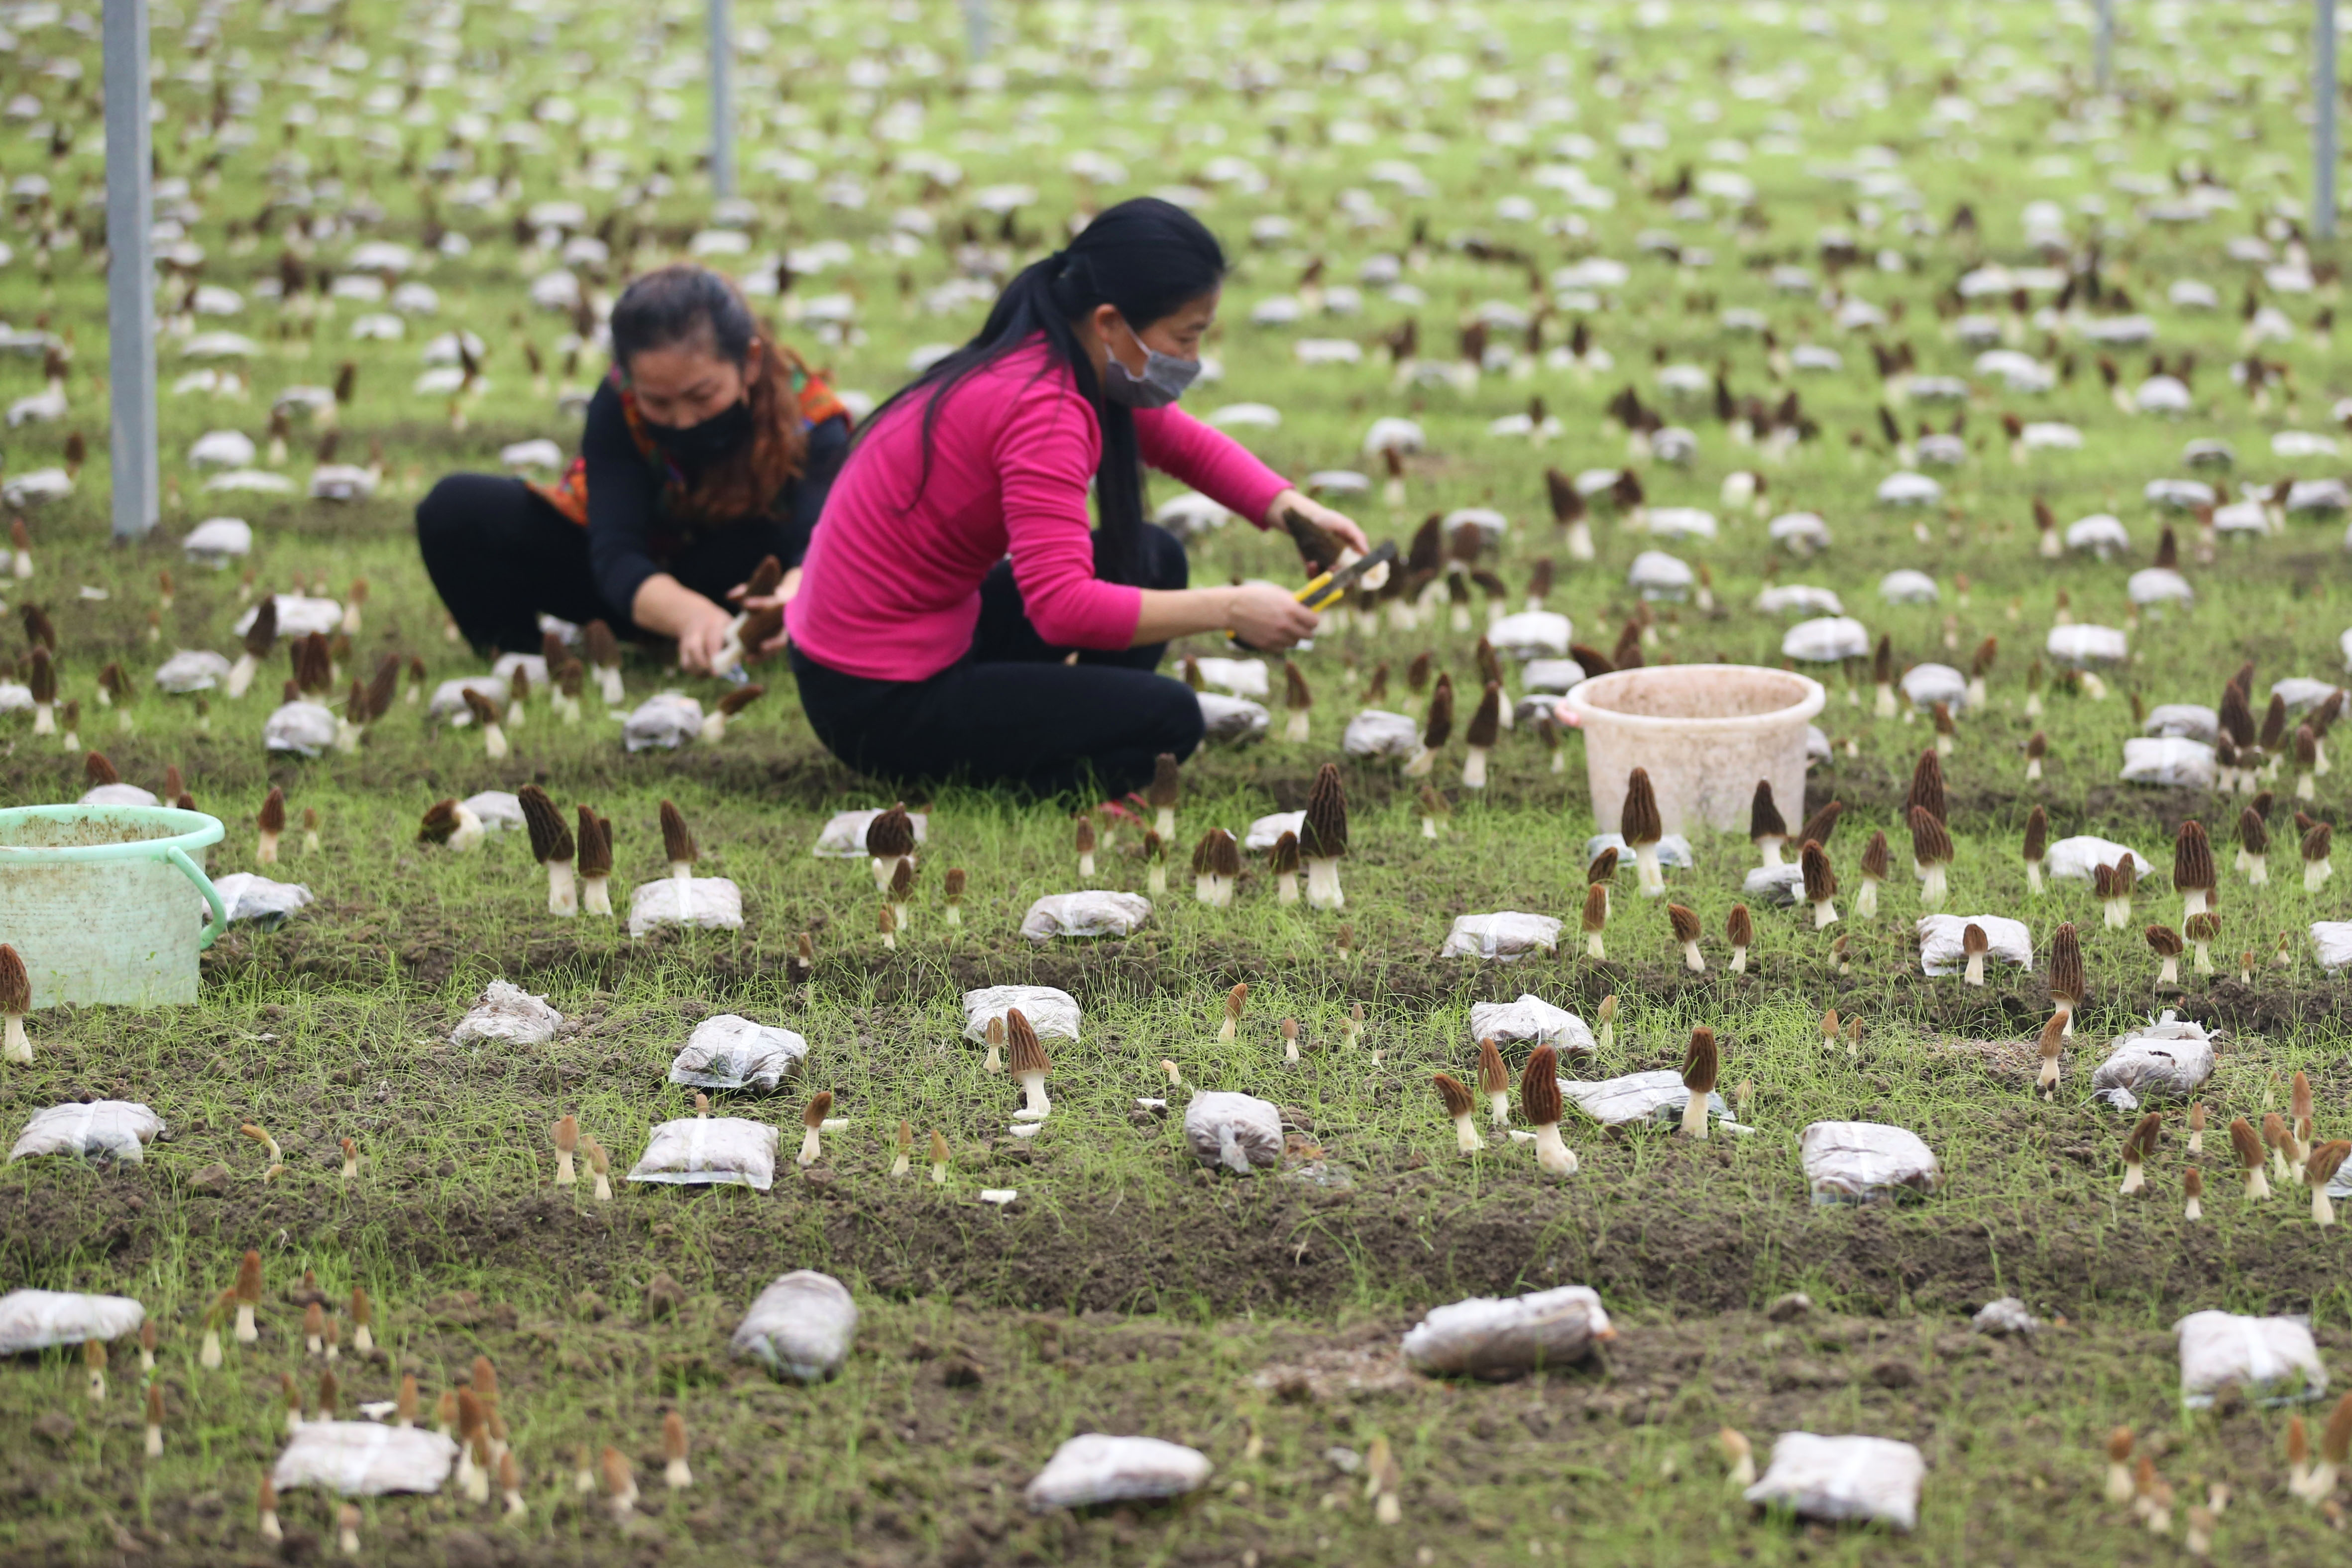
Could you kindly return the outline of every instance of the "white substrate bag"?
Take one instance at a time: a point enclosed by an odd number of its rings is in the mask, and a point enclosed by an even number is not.
[[[1207,686],[1235,698],[1265,699],[1270,695],[1270,679],[1266,664],[1262,660],[1204,657],[1194,661],[1202,678]]]
[[[2211,1406],[2218,1390],[2234,1385],[2267,1405],[2321,1398],[2328,1381],[2306,1317],[2254,1317],[2208,1310],[2185,1316],[2174,1326],[2179,1347],[2183,1405],[2196,1410]]]
[[[1195,1490],[1208,1479],[1213,1467],[1206,1456],[1189,1447],[1150,1437],[1086,1434],[1066,1440],[1024,1491],[1029,1509],[1037,1512],[1116,1501],[1178,1496]]]
[[[785,1274],[772,1281],[755,1300],[731,1336],[734,1353],[761,1362],[773,1372],[806,1383],[831,1379],[845,1364],[855,1340],[859,1312],[849,1291],[837,1280],[821,1272],[803,1269]]]
[[[1793,907],[1801,901],[1802,884],[1801,864],[1785,863],[1781,866],[1750,868],[1743,878],[1743,893],[1747,898],[1779,907]]]
[[[1800,1517],[1833,1521],[1856,1521],[1883,1523],[1907,1533],[1914,1529],[1926,1466],[1918,1448],[1906,1442],[1863,1436],[1826,1436],[1794,1431],[1777,1438],[1767,1472],[1743,1494],[1749,1503],[1784,1507]]]
[[[2198,704],[2163,704],[2150,710],[2144,727],[2145,733],[2152,737],[2189,739],[2210,745],[2218,739],[2219,720],[2216,709]]]
[[[967,1017],[962,1036],[974,1043],[985,1043],[989,1025],[1018,1007],[1041,1039],[1058,1038],[1076,1043],[1080,1037],[1081,1010],[1075,999],[1066,993],[1052,987],[1027,985],[1001,985],[964,993],[961,1002]]]
[[[1791,626],[1782,638],[1782,656],[1803,662],[1826,663],[1867,657],[1871,646],[1867,629],[1857,620],[1843,616],[1810,619]]]
[[[1358,711],[1349,721],[1342,735],[1342,749],[1350,756],[1371,760],[1409,761],[1418,751],[1422,724],[1408,716],[1382,710],[1368,709]]]
[[[1303,834],[1306,813],[1302,811],[1276,813],[1253,820],[1241,844],[1244,851],[1262,854],[1270,851],[1283,833]]]
[[[1521,681],[1527,691],[1555,696],[1562,695],[1587,678],[1581,665],[1572,658],[1533,658],[1527,663],[1521,672]]]
[[[1284,1143],[1279,1111],[1271,1102],[1249,1095],[1212,1090],[1195,1095],[1185,1111],[1183,1129],[1189,1149],[1203,1164],[1220,1165],[1239,1174],[1249,1174],[1254,1167],[1276,1165],[1283,1153]]]
[[[1456,916],[1437,956],[1442,957],[1474,957],[1510,963],[1532,952],[1556,952],[1561,922],[1558,918],[1517,911],[1500,911],[1493,914]]]
[[[637,887],[632,893],[627,930],[632,938],[641,937],[657,927],[673,926],[719,930],[740,930],[743,924],[740,889],[731,879],[718,878],[681,879],[669,876]]]
[[[497,676],[487,674],[443,680],[436,686],[427,705],[427,718],[445,722],[454,728],[463,728],[473,723],[472,712],[464,700],[464,694],[468,689],[497,705],[503,713],[511,693],[506,680]]]
[[[2201,742],[2183,737],[2135,737],[2124,741],[2124,760],[2120,776],[2122,782],[2161,786],[2208,789],[2215,784],[2217,770],[2215,748]]]
[[[1406,1361],[1418,1371],[1439,1375],[1511,1376],[1544,1368],[1571,1365],[1585,1360],[1594,1343],[1613,1339],[1615,1333],[1596,1290],[1583,1286],[1569,1286],[1506,1299],[1475,1298],[1433,1309],[1404,1336],[1402,1348]]]
[[[2340,970],[2352,963],[2352,922],[2334,921],[2315,921],[2309,927],[2316,958],[2323,968],[2331,972]],[[2347,1169],[2352,1169],[2352,1162],[2347,1162]]]
[[[551,684],[545,656],[539,654],[505,653],[493,663],[492,673],[511,687],[516,671],[520,670],[527,679],[530,690],[544,692]]]
[[[1594,835],[1586,841],[1584,854],[1588,864],[1607,848],[1616,848],[1621,856],[1616,868],[1619,876],[1629,874],[1634,867],[1636,856],[1626,845],[1621,834],[1612,832]],[[1660,865],[1664,868],[1689,868],[1696,864],[1688,838],[1679,834],[1666,834],[1659,840],[1655,847]]]
[[[92,1340],[112,1342],[136,1331],[144,1321],[144,1309],[139,1301],[126,1297],[19,1289],[0,1298],[0,1357]]]
[[[1592,1033],[1581,1016],[1525,993],[1510,1003],[1473,1003],[1469,1016],[1472,1039],[1494,1038],[1498,1046],[1520,1043],[1551,1047],[1562,1054],[1591,1054],[1598,1048]]]
[[[457,1443],[440,1433],[379,1423],[310,1420],[294,1432],[272,1470],[272,1482],[279,1492],[309,1485],[344,1496],[375,1496],[392,1493],[432,1493],[441,1489],[457,1459]]]
[[[881,809],[845,811],[834,816],[824,825],[811,851],[816,858],[866,858],[866,837],[873,821],[884,813]],[[928,814],[909,813],[915,843],[919,847],[927,842]]]
[[[1195,693],[1202,716],[1207,742],[1223,744],[1240,744],[1264,737],[1270,726],[1270,715],[1265,707],[1249,700],[1205,691]]]
[[[487,832],[502,832],[511,828],[523,828],[526,825],[518,796],[510,791],[485,791],[466,798],[460,804],[478,819]]]
[[[1945,976],[1965,971],[1967,961],[1964,943],[1965,927],[1973,923],[1982,930],[1988,941],[1987,961],[1997,960],[2030,970],[2032,957],[2031,931],[2022,921],[1988,915],[1963,916],[1934,914],[1921,917],[1916,928],[1924,973],[1930,976]]]
[[[652,1130],[646,1149],[625,1177],[628,1181],[671,1184],[739,1184],[767,1192],[772,1185],[778,1134],[774,1125],[741,1118],[693,1116],[660,1123]]]
[[[749,1089],[764,1093],[772,1092],[804,1063],[809,1049],[805,1038],[795,1033],[728,1013],[709,1017],[698,1025],[674,1058],[668,1075],[669,1081],[696,1088],[728,1090]]]
[[[1916,708],[1924,710],[1939,702],[1956,711],[1966,705],[1967,679],[1956,668],[1937,663],[1926,663],[1915,666],[1904,674],[1898,684],[1906,700]]]
[[[632,753],[649,749],[676,749],[699,736],[704,714],[699,701],[678,692],[663,692],[646,700],[629,714],[623,722],[622,736],[625,749]]]
[[[280,883],[257,874],[239,872],[222,875],[212,879],[231,922],[254,921],[273,929],[315,900],[307,885]],[[199,898],[196,903],[205,918],[210,919],[210,906]]]
[[[2127,638],[2123,631],[2097,626],[2077,624],[2053,627],[2045,639],[2045,653],[2061,667],[2080,669],[2122,662],[2128,655]]]
[[[1561,1079],[1557,1081],[1564,1100],[1604,1125],[1622,1125],[1649,1122],[1678,1128],[1690,1094],[1678,1070],[1656,1069],[1591,1082]],[[1727,1104],[1719,1093],[1709,1092],[1709,1113],[1726,1127],[1731,1126]]]
[[[289,752],[314,760],[333,744],[339,731],[337,717],[331,710],[314,701],[299,700],[282,704],[266,719],[263,732],[266,750],[276,752]]]
[[[231,668],[230,661],[223,656],[208,650],[179,650],[165,660],[157,669],[153,678],[159,688],[170,694],[187,694],[213,689],[226,681]]]
[[[2095,1098],[2119,1110],[2136,1110],[2143,1099],[2188,1097],[2211,1077],[2215,1058],[2210,1036],[2196,1022],[2180,1020],[2168,1009],[2158,1021],[2112,1041],[2108,1056],[2093,1070],[2092,1084]]]
[[[162,804],[154,794],[141,787],[122,783],[92,786],[79,798],[78,804],[88,805],[121,805],[150,807]]]
[[[1130,936],[1151,914],[1150,902],[1142,896],[1119,891],[1095,889],[1040,897],[1032,904],[1020,923],[1021,935],[1040,944],[1057,937],[1086,938]]]
[[[275,595],[278,634],[280,638],[290,638],[318,633],[331,636],[341,626],[342,608],[335,600],[282,594]],[[251,627],[260,607],[257,605],[248,607],[233,625],[231,633],[241,639]]]
[[[1942,1181],[1936,1155],[1917,1135],[1898,1127],[1868,1122],[1825,1121],[1810,1124],[1801,1135],[1801,1159],[1815,1205],[1891,1200],[1903,1189],[1923,1194],[1932,1192]]]
[[[110,1159],[131,1164],[142,1163],[145,1144],[165,1132],[165,1125],[149,1107],[140,1103],[110,1100],[54,1106],[34,1113],[10,1151],[9,1162],[39,1155],[69,1154]]]
[[[1520,612],[1502,617],[1487,627],[1487,640],[1498,654],[1524,661],[1545,656],[1563,656],[1568,652],[1572,637],[1572,624],[1568,616],[1556,612],[1538,610]]]
[[[452,1045],[465,1046],[487,1040],[533,1047],[551,1039],[563,1016],[542,998],[503,980],[491,980],[478,1005],[462,1018],[450,1036]]]
[[[2076,836],[2048,846],[2044,869],[2051,879],[2092,882],[2096,865],[2116,866],[2126,854],[2134,860],[2136,879],[2145,879],[2154,875],[2155,864],[2127,847],[2092,836]]]

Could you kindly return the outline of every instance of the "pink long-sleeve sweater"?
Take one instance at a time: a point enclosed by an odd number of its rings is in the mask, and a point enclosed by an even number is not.
[[[916,496],[924,464],[922,395],[893,407],[862,436],[834,485],[804,561],[803,583],[786,612],[791,639],[813,660],[844,673],[877,680],[923,680],[952,664],[969,649],[980,611],[979,587],[989,570],[1009,553],[1027,616],[1049,645],[1110,650],[1131,645],[1140,612],[1140,589],[1096,579],[1087,499],[1101,451],[1100,424],[1067,371],[1049,362],[1043,341],[978,372],[946,396],[934,429],[929,479]],[[1234,440],[1172,407],[1134,414],[1143,460],[1258,524],[1287,482]]]

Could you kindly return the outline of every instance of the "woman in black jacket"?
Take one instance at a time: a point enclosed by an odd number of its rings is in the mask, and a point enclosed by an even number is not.
[[[646,274],[625,290],[610,319],[614,366],[589,404],[580,456],[562,481],[545,487],[496,475],[459,474],[442,479],[417,507],[416,522],[424,563],[461,633],[479,650],[538,651],[542,614],[577,625],[603,619],[619,635],[674,638],[683,669],[706,672],[725,643],[737,611],[729,607],[763,558],[773,554],[788,571],[782,596],[790,597],[809,538],[848,445],[849,416],[829,387],[788,350],[762,337],[743,297],[725,278],[685,264]],[[755,658],[782,647],[782,637],[746,654]]]

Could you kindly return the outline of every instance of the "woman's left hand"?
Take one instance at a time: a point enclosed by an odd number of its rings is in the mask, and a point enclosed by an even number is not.
[[[1286,489],[1276,497],[1265,515],[1265,527],[1279,530],[1282,526],[1282,514],[1286,510],[1296,510],[1355,552],[1367,554],[1371,547],[1361,529],[1347,516],[1324,505],[1294,489]]]
[[[772,595],[749,595],[747,584],[740,584],[729,591],[728,598],[740,611],[772,608],[780,611],[795,597],[802,582],[803,568],[796,566],[787,572]],[[747,658],[764,658],[778,652],[788,644],[789,635],[780,630],[760,647],[744,650]]]

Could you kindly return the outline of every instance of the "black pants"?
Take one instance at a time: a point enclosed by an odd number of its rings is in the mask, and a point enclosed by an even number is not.
[[[539,652],[542,642],[537,618],[543,613],[577,625],[603,618],[619,637],[639,636],[627,605],[611,605],[600,592],[590,566],[587,530],[572,522],[521,479],[499,476],[459,473],[440,480],[416,508],[419,547],[429,575],[462,634],[478,651]],[[748,580],[762,558],[780,550],[782,528],[750,523],[709,531],[680,550],[667,568],[682,584],[723,605],[727,592]]]
[[[972,647],[963,658],[924,681],[870,680],[841,673],[792,650],[803,706],[819,739],[844,763],[879,778],[929,786],[946,782],[1011,785],[1041,795],[1066,795],[1090,788],[1114,798],[1148,784],[1159,753],[1188,757],[1203,738],[1203,721],[1195,695],[1181,682],[1154,674],[1165,643],[1113,651],[1080,650],[1076,665],[1062,663],[1071,650],[1046,645],[1026,616],[1008,563],[999,563],[984,581]],[[1189,571],[1181,543],[1164,530],[1146,524],[1140,549],[1143,588],[1182,589]]]

